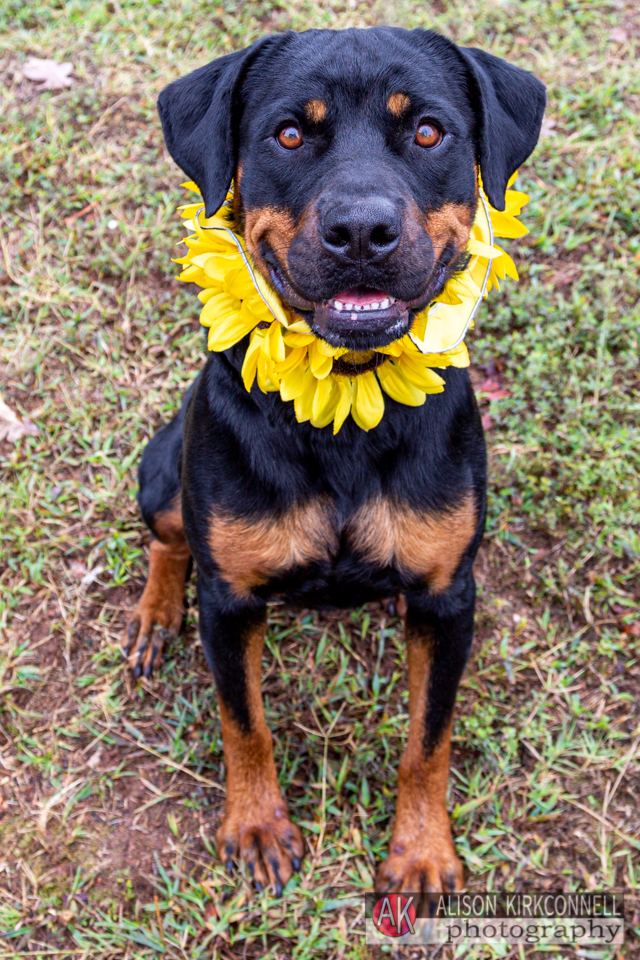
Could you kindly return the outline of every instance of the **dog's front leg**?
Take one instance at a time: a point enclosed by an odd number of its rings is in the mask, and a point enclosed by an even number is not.
[[[400,762],[396,818],[388,857],[379,867],[376,882],[378,892],[405,891],[419,893],[460,890],[462,885],[462,867],[454,851],[446,803],[452,716],[458,684],[468,657],[473,634],[474,584],[470,574],[465,582],[457,585],[456,596],[440,600],[436,597],[409,594],[405,625],[409,684],[409,730],[407,743]]]
[[[217,584],[200,575],[198,583],[198,592],[201,641],[216,682],[221,719],[226,770],[226,800],[224,817],[217,833],[219,854],[229,868],[234,858],[241,857],[248,865],[258,889],[273,883],[278,896],[294,870],[298,870],[303,854],[301,832],[289,819],[287,806],[279,788],[272,746],[272,737],[264,717],[261,688],[261,660],[266,624],[266,606],[238,604],[229,609],[228,602],[222,603]]]

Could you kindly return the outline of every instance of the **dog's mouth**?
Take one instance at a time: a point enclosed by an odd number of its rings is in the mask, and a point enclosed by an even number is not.
[[[446,266],[438,265],[431,275],[426,289],[423,294],[412,300],[401,300],[385,290],[361,286],[341,290],[322,302],[316,302],[305,299],[294,288],[279,266],[269,264],[272,283],[284,302],[303,317],[316,335],[335,347],[343,347],[361,353],[385,346],[405,335],[411,328],[415,314],[428,305],[442,288],[446,275]]]
[[[384,346],[398,339],[408,332],[411,322],[409,305],[382,290],[360,287],[340,291],[330,299],[315,306],[311,329],[334,347],[345,346],[356,350]]]

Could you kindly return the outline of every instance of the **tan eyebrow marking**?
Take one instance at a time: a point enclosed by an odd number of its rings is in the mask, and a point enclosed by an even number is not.
[[[387,103],[388,110],[395,116],[399,117],[409,109],[412,104],[408,95],[400,91],[389,96]]]
[[[305,114],[308,120],[313,123],[321,123],[326,118],[327,112],[327,105],[322,99],[312,99],[305,105]]]

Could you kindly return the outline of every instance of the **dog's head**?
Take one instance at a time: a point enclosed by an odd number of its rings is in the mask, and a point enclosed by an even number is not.
[[[158,101],[167,146],[176,163],[201,187],[208,217],[221,205],[233,178],[236,217],[255,264],[288,305],[305,318],[316,334],[332,344],[361,352],[383,346],[407,333],[415,315],[437,296],[450,276],[465,265],[467,244],[478,201],[478,166],[491,204],[503,210],[508,179],[532,151],[537,141],[545,103],[544,86],[530,74],[480,50],[459,47],[434,32],[381,27],[364,30],[289,32],[264,38],[247,49],[225,56],[166,87]]]

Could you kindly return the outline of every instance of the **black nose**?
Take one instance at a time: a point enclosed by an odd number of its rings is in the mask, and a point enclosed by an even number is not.
[[[321,222],[321,237],[324,248],[340,260],[384,259],[398,246],[401,230],[401,219],[393,202],[385,198],[376,198],[347,204],[339,204],[326,211]]]

